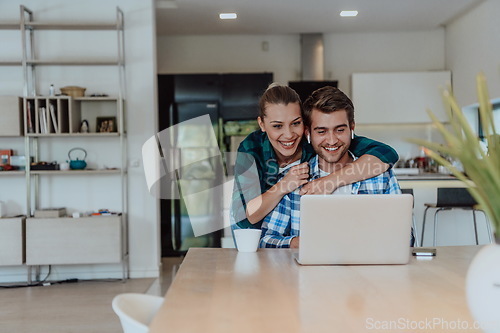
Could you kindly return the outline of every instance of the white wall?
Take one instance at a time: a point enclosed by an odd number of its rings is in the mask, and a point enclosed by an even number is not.
[[[35,20],[73,22],[110,22],[116,20],[116,5],[123,9],[125,24],[126,91],[126,119],[128,134],[128,160],[141,160],[141,145],[156,132],[157,125],[156,66],[156,54],[155,19],[153,1],[117,0],[90,0],[81,2],[58,0],[15,0],[9,1],[1,0],[0,21],[19,21],[19,5],[23,4],[34,12]],[[140,167],[128,168],[130,277],[150,277],[159,275],[159,218],[157,201],[150,196],[146,185],[141,162]],[[42,57],[63,56],[79,56],[88,52],[102,56],[113,53],[116,48],[115,35],[110,32],[51,32],[37,32],[39,37],[37,51]],[[93,71],[87,68],[76,68],[44,67],[39,71],[40,93],[47,93],[46,89],[51,82],[57,87],[73,84],[89,88],[89,93],[93,91],[116,94],[116,74],[109,69],[103,68]],[[115,276],[121,277],[121,265],[92,265],[90,266],[62,266],[54,267],[50,279],[67,278],[94,278]],[[22,95],[22,72],[18,67],[0,67],[0,95]],[[2,60],[20,60],[20,32],[0,31]],[[93,189],[87,186],[87,179],[83,178],[80,183],[66,189],[66,204],[72,207],[78,207],[79,203],[78,198],[70,194],[85,187],[86,197],[91,197]],[[0,267],[0,281],[11,281],[15,279],[25,279],[26,269],[17,267]],[[60,161],[67,159],[67,148],[79,144],[78,139],[72,138],[54,149],[52,157]],[[95,155],[106,155],[106,149],[110,149],[106,142],[90,142],[90,149],[95,151]],[[17,181],[22,185],[20,189],[14,188],[9,196],[17,199],[24,197],[24,181],[22,177]],[[0,188],[13,183],[7,177],[0,177]],[[23,211],[25,205],[22,201],[15,209]],[[22,144],[14,147],[24,153]],[[103,208],[93,205],[93,209]]]
[[[475,77],[477,73],[484,72],[487,78],[491,98],[500,97],[500,26],[498,22],[500,11],[500,1],[494,0],[487,0],[469,12],[448,25],[446,29],[446,65],[452,71],[454,79],[454,91],[460,105],[464,106],[477,102]]]
[[[213,36],[158,36],[157,42],[158,66],[158,73],[163,74],[196,73],[226,73],[273,72],[275,81],[285,84],[289,81],[300,79],[300,39],[298,35],[250,35],[234,36],[215,35]],[[268,42],[268,52],[262,49],[262,42]]]
[[[283,83],[300,79],[300,35],[245,35],[241,36],[223,35],[214,36],[157,36],[158,72],[164,74],[189,73],[214,73],[265,71],[274,73],[275,80]],[[407,71],[440,70],[444,69],[444,28],[431,31],[398,33],[374,33],[324,34],[325,70],[325,79],[339,80],[339,88],[350,94],[350,75],[355,72]],[[266,40],[269,44],[269,51],[262,51],[262,44]]]
[[[351,93],[351,74],[358,72],[396,72],[445,70],[444,57],[444,29],[418,32],[378,33],[361,33],[325,34],[324,38],[325,50],[325,79],[339,80],[339,88],[347,94]]]
[[[275,81],[286,83],[291,80],[300,80],[300,35],[242,36],[219,36],[159,36],[157,40],[158,64],[158,72],[164,74],[189,73],[273,71]],[[350,95],[351,85],[351,74],[355,72],[419,71],[445,70],[444,45],[445,41],[444,28],[430,31],[390,33],[358,33],[324,34],[325,70],[325,79],[338,80],[340,89]],[[402,157],[413,156],[419,153],[418,148],[406,142],[408,132],[402,131],[399,126],[385,127],[376,126],[372,127],[363,126],[358,128],[359,134],[369,136],[388,143],[395,147]],[[432,139],[432,132],[426,125],[412,127],[412,137]],[[262,51],[261,46],[262,41],[269,41],[269,52]]]

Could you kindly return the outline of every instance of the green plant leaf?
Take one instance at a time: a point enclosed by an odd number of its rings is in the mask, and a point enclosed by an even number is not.
[[[444,139],[445,145],[420,139],[408,139],[408,141],[423,147],[427,155],[441,165],[445,166],[455,176],[466,184],[468,190],[488,216],[497,231],[500,232],[500,192],[500,135],[496,134],[492,109],[484,75],[479,74],[476,79],[479,104],[479,113],[486,140],[488,144],[488,151],[485,150],[464,115],[450,89],[442,91],[443,100],[451,129],[448,129],[430,110],[426,110],[433,124]],[[462,172],[455,167],[443,156],[448,156],[461,162],[464,172]]]

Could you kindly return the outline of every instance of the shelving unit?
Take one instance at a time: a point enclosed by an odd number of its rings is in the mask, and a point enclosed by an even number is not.
[[[96,115],[115,118],[116,124],[119,124],[123,118],[123,112],[120,112],[119,105],[119,99],[115,97],[85,97],[73,98],[65,96],[37,96],[35,97],[25,97],[23,101],[24,117],[25,136],[59,135],[66,135],[64,134],[86,136],[92,135],[103,136],[118,136],[122,133],[116,129],[109,132],[99,132],[96,127],[96,124],[92,122]],[[85,109],[92,109],[92,106],[86,107],[86,104],[101,104],[105,103],[113,103],[114,113],[103,114],[96,111],[92,118],[85,116],[85,113],[92,113]],[[83,119],[90,120],[88,132],[81,133],[80,129]]]
[[[94,23],[88,24],[65,22],[38,22],[33,20],[33,11],[20,5],[20,21],[16,23],[10,22],[0,23],[0,29],[19,30],[21,34],[22,50],[22,57],[20,61],[11,59],[0,61],[0,66],[22,66],[24,86],[22,96],[22,124],[24,140],[24,153],[27,161],[38,162],[47,158],[43,152],[44,146],[71,139],[83,146],[87,140],[104,140],[119,151],[116,167],[80,170],[32,170],[28,162],[25,171],[0,172],[1,175],[25,176],[26,194],[26,238],[25,243],[26,257],[24,262],[28,267],[28,281],[31,281],[31,267],[40,265],[121,263],[123,268],[123,279],[128,278],[127,166],[126,133],[124,119],[125,76],[124,39],[124,23],[123,12],[117,7],[115,21],[108,23]],[[85,177],[113,177],[111,181],[116,182],[121,191],[119,215],[104,217],[37,219],[32,217],[36,209],[45,208],[40,206],[40,196],[43,182],[44,191],[50,191],[51,180],[42,182],[42,178],[60,176],[65,178],[74,176]],[[37,87],[38,81],[37,68],[42,66],[84,66],[90,70],[98,70],[104,66],[116,68],[117,84],[115,96],[95,97],[44,96],[39,94]],[[37,58],[35,43],[37,39],[36,31],[87,31],[91,32],[112,31],[116,32],[117,51],[114,57],[92,57],[92,51],[78,58],[58,59],[47,59]],[[111,132],[98,132],[96,117],[103,117],[115,122]],[[83,119],[89,122],[89,132],[81,133],[80,130]],[[66,195],[62,193],[51,193],[51,196]],[[78,195],[77,191],[72,191],[71,195]]]

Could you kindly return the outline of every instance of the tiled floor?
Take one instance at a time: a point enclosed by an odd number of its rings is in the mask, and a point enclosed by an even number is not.
[[[38,287],[7,289],[0,289],[0,333],[88,333],[92,332],[99,333],[118,333],[122,332],[119,320],[111,308],[111,303],[114,296],[121,293],[130,292],[146,293],[163,296],[168,288],[181,262],[182,258],[163,258],[162,274],[159,279],[130,279],[125,282],[119,281],[81,281],[76,283],[53,285],[45,287]]]

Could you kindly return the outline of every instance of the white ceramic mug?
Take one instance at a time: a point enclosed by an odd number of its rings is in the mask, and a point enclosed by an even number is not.
[[[70,167],[69,163],[65,162],[59,164],[59,169],[62,170],[69,170],[70,168]]]
[[[261,235],[262,231],[259,229],[235,229],[234,232],[235,241],[239,252],[256,252],[259,245]]]

